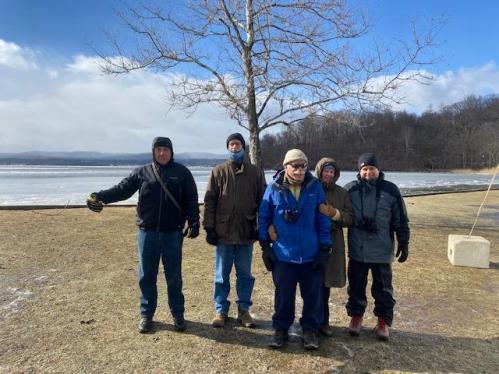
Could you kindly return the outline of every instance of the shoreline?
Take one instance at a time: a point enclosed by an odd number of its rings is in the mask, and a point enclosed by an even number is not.
[[[456,185],[452,186],[440,186],[416,188],[399,188],[403,197],[411,197],[426,196],[446,194],[478,192],[487,190],[489,186],[483,185],[478,186],[476,185]],[[36,210],[59,209],[75,209],[86,208],[86,205],[82,204],[69,204],[64,205],[50,204],[42,204],[40,205],[6,205],[4,206],[0,205],[0,211],[5,210]],[[125,208],[136,207],[136,204],[112,204],[107,206],[109,208]],[[495,184],[491,186],[491,190],[499,190],[499,184]],[[199,203],[199,206],[203,206],[203,203]]]

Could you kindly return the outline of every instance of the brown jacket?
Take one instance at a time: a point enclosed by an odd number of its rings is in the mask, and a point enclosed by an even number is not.
[[[204,199],[204,228],[215,228],[220,244],[245,244],[250,243],[257,239],[257,214],[259,205],[266,187],[264,173],[250,162],[246,156],[239,170],[235,163],[228,160],[214,167],[209,178]]]
[[[330,158],[322,158],[317,164],[315,170],[316,176],[320,179],[323,168],[325,164],[333,164],[335,171],[334,182],[328,185],[322,184],[328,204],[339,210],[340,215],[332,218],[332,237],[333,245],[332,254],[329,261],[325,276],[325,287],[331,287],[340,288],[345,286],[346,282],[345,247],[343,228],[352,224],[353,220],[353,211],[348,192],[343,188],[337,185],[336,182],[340,176],[340,169],[334,159]]]

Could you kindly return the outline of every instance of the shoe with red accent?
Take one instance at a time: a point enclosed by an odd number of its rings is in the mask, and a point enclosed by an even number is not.
[[[359,336],[361,330],[363,318],[362,316],[352,316],[349,327],[348,326],[348,331],[351,336]]]
[[[374,330],[376,335],[378,339],[385,341],[389,340],[389,327],[386,323],[384,319],[380,317],[378,317],[378,322]]]

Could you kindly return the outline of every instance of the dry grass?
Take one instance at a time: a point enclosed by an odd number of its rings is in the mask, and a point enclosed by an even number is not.
[[[84,209],[33,211],[0,211],[0,372],[194,372],[198,373],[237,372],[312,372],[316,373],[403,372],[434,372],[499,373],[499,212],[499,191],[492,191],[474,233],[490,240],[492,248],[491,269],[453,267],[446,258],[447,234],[468,234],[484,192],[406,198],[412,225],[411,256],[406,264],[394,263],[394,280],[397,303],[392,339],[388,344],[377,341],[370,330],[375,322],[370,312],[366,316],[366,328],[359,339],[349,337],[345,330],[348,320],[344,308],[346,289],[333,290],[331,304],[335,337],[321,340],[321,350],[312,353],[303,351],[297,330],[286,348],[281,351],[268,350],[266,343],[271,331],[273,288],[270,275],[264,269],[259,256],[259,250],[255,250],[254,274],[256,278],[253,312],[259,322],[257,329],[241,328],[232,319],[226,329],[216,330],[209,325],[213,316],[212,300],[213,249],[206,244],[203,237],[184,242],[184,284],[188,330],[184,333],[174,333],[167,308],[163,276],[159,276],[159,303],[154,334],[140,336],[136,331],[138,305],[134,213],[132,208],[108,208],[100,215]]]

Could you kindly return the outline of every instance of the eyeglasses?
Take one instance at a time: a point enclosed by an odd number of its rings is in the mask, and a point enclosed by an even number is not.
[[[305,163],[292,163],[288,165],[292,167],[292,168],[296,170],[297,169],[305,169],[307,168],[307,164]]]

